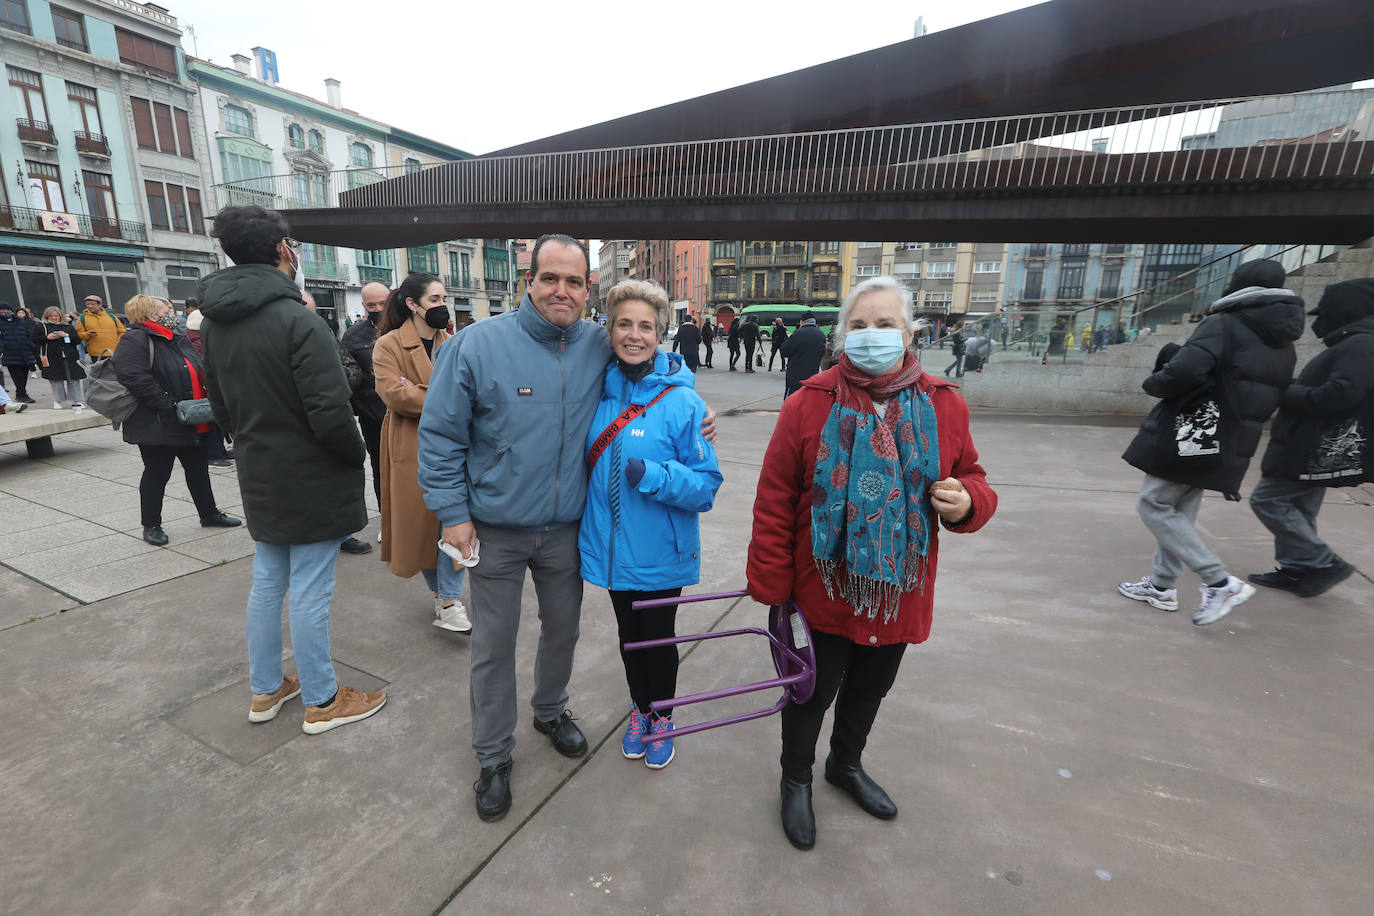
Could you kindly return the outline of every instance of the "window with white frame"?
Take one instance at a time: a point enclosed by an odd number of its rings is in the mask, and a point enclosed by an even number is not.
[[[875,276],[879,276],[879,269],[878,265],[856,265],[855,270],[855,275],[863,277]]]
[[[224,123],[226,132],[251,137],[255,136],[252,114],[245,108],[234,105],[226,105],[224,109]]]
[[[999,298],[996,293],[972,293],[970,302],[975,303],[984,304],[997,302]]]
[[[858,243],[858,248],[880,248],[883,246],[883,242],[877,241],[862,241]]]
[[[1002,269],[1002,261],[975,261],[973,273],[1000,273]]]
[[[351,144],[351,161],[354,167],[371,169],[373,165],[373,153],[370,147],[360,142],[355,142]]]
[[[893,268],[893,276],[898,279],[918,279],[920,276],[920,262],[896,262]]]
[[[938,262],[927,262],[926,278],[930,279],[947,279],[955,277],[955,262],[940,261]]]

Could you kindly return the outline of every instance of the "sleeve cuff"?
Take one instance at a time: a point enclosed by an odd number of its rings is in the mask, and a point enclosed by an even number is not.
[[[450,527],[471,521],[470,514],[466,506],[454,506],[435,513],[442,527]]]
[[[646,495],[651,495],[657,492],[667,479],[667,472],[664,466],[657,461],[645,460],[645,472],[643,477],[635,488],[639,492]]]

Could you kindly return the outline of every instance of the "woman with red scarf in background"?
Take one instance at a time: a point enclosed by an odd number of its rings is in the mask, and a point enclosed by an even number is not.
[[[218,510],[211,487],[206,448],[212,424],[184,425],[177,418],[176,403],[205,397],[202,355],[184,335],[175,332],[176,314],[170,301],[139,294],[127,302],[124,309],[131,328],[121,337],[112,358],[117,379],[137,398],[137,408],[122,424],[123,440],[138,446],[144,467],[139,489],[144,541],[162,547],[170,541],[162,526],[162,502],[175,460],[181,462],[188,488],[203,527],[235,527],[242,523]]]
[[[824,714],[833,701],[837,707],[824,776],[870,814],[886,820],[897,816],[895,803],[861,766],[861,757],[882,699],[893,684],[907,644],[924,642],[930,632],[940,523],[951,532],[975,532],[989,520],[998,505],[970,437],[968,407],[948,381],[925,374],[910,347],[915,330],[910,292],[890,277],[876,277],[856,286],[842,305],[836,324],[836,347],[844,351],[836,365],[808,379],[784,404],[765,456],[756,498],[747,572],[749,593],[768,606],[795,599],[812,628],[817,670],[815,693],[807,703],[790,705],[782,711],[781,817],[785,835],[800,850],[815,845],[815,825],[811,802],[811,773]]]

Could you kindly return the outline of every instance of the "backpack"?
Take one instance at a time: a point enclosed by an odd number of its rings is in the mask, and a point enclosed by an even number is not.
[[[97,362],[91,367],[84,385],[84,403],[97,413],[117,423],[121,423],[129,418],[138,407],[138,400],[117,378],[112,357]],[[150,366],[154,358],[153,343],[150,335],[148,342]]]

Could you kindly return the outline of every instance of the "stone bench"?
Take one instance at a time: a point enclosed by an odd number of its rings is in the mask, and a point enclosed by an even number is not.
[[[28,457],[32,459],[48,458],[54,456],[53,435],[109,425],[111,421],[88,408],[78,413],[74,411],[36,410],[32,408],[16,415],[11,409],[0,418],[0,445],[25,442]]]

